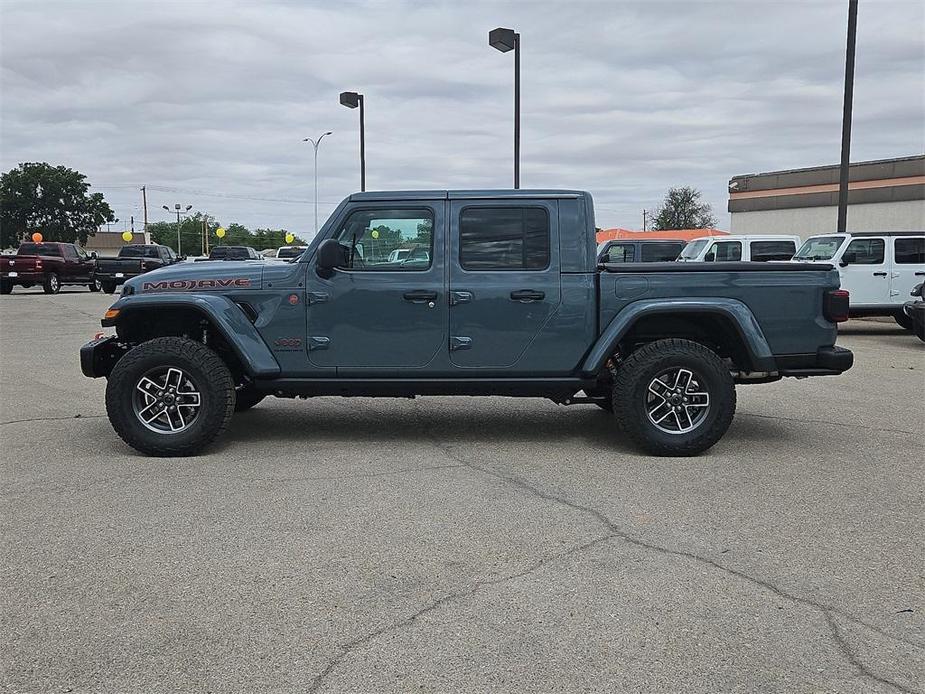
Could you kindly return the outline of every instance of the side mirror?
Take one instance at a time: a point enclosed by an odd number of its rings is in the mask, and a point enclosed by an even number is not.
[[[91,251],[90,256],[91,259],[97,259],[98,257],[98,256],[97,252],[93,251]]]
[[[347,253],[347,249],[343,246],[335,239],[327,239],[319,245],[317,253],[317,271],[320,276],[326,278],[330,278],[333,274],[335,268],[346,266],[348,260]]]
[[[703,260],[705,262],[714,262],[715,260],[715,253],[711,251],[710,253],[706,254]]]
[[[856,263],[857,259],[856,253],[852,252],[853,253],[844,253],[839,263],[840,267],[845,267],[850,264]]]

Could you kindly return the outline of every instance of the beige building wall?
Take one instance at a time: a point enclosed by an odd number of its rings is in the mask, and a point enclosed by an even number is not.
[[[807,236],[835,232],[837,219],[837,207],[825,206],[742,212],[731,212],[731,233],[740,235],[761,234],[796,234],[805,239]],[[906,201],[848,205],[847,231],[910,231],[925,230],[925,200]]]

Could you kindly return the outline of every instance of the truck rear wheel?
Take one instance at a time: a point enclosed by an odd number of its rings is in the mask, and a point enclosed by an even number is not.
[[[142,453],[161,457],[196,455],[214,441],[227,427],[235,408],[235,389],[231,374],[225,363],[210,349],[197,341],[175,337],[163,337],[148,341],[134,348],[118,361],[109,377],[106,392],[106,406],[108,417],[117,434],[128,444]]]
[[[116,290],[116,283],[107,281],[103,281],[101,284],[102,291],[108,294],[113,294]]]
[[[6,295],[11,293],[13,286],[11,282],[7,281],[0,281],[0,295]]]
[[[90,292],[99,292],[101,289],[101,285],[100,280],[94,279],[88,284],[88,288]]]
[[[614,414],[618,423],[634,442],[650,453],[661,456],[694,456],[710,448],[724,435],[731,423],[736,407],[735,385],[727,365],[713,351],[698,343],[681,339],[664,339],[647,344],[629,355],[618,368],[614,383]]]
[[[43,289],[46,294],[57,294],[60,290],[60,281],[58,275],[55,273],[50,273],[44,276]]]

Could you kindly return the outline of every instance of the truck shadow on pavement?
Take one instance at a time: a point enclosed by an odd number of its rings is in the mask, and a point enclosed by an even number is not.
[[[425,405],[390,407],[387,400],[379,404],[338,404],[331,408],[332,399],[322,399],[314,406],[308,405],[301,411],[288,407],[284,413],[277,407],[258,407],[248,412],[236,414],[229,431],[210,452],[221,452],[234,445],[246,442],[308,442],[315,441],[376,444],[425,444],[437,441],[450,444],[481,444],[530,443],[563,444],[578,441],[583,449],[636,457],[650,457],[621,432],[610,414],[593,407],[534,409],[529,411],[493,409],[473,411],[463,405],[442,403],[435,407]],[[731,443],[737,447],[750,442],[763,443],[788,440],[793,437],[785,423],[745,415],[735,421],[727,434],[714,450],[721,450]]]

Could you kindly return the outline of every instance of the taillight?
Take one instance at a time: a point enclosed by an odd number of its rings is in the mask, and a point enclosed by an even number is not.
[[[824,299],[823,314],[826,319],[834,323],[847,321],[849,317],[849,291],[842,289],[827,291]]]

